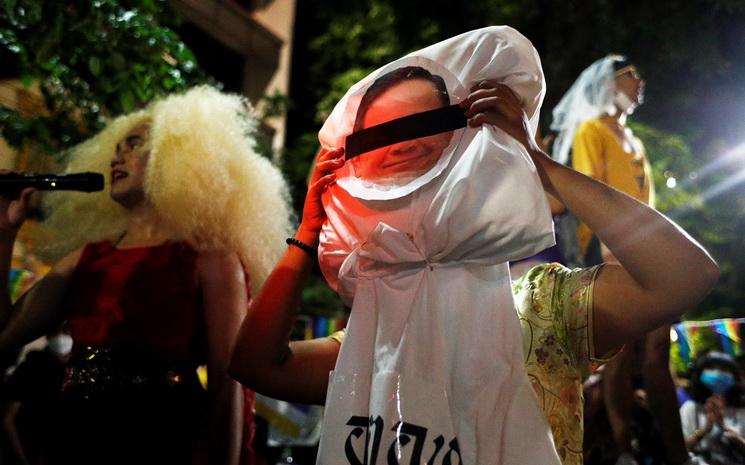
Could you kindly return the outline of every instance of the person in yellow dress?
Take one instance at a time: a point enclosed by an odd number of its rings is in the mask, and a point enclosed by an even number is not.
[[[554,109],[551,128],[558,132],[553,148],[553,157],[563,163],[570,163],[575,170],[599,180],[653,207],[655,198],[651,169],[643,144],[626,124],[627,119],[643,101],[645,81],[641,77],[636,67],[621,55],[609,55],[595,62],[582,73]],[[586,225],[580,223],[577,232],[578,245],[585,265],[597,264],[612,258]]]
[[[552,156],[560,162],[569,164],[577,171],[599,180],[654,208],[655,195],[651,169],[643,144],[627,125],[627,119],[643,101],[645,83],[636,67],[621,55],[609,55],[595,62],[582,72],[554,109],[552,127],[558,133]],[[628,349],[606,365],[603,378],[603,389],[606,407],[618,455],[617,465],[634,465],[631,446],[631,411],[632,404],[631,365],[639,363],[649,401],[649,405],[664,441],[667,462],[675,465],[683,463],[688,459],[681,430],[673,381],[669,372],[669,324],[663,324],[637,341],[642,360],[632,361],[634,351]],[[580,222],[577,228],[576,242],[581,263],[586,266],[617,262],[616,257],[587,225]],[[644,235],[647,231],[642,224],[636,235]],[[637,247],[630,239],[623,246]],[[624,217],[622,221],[632,221],[632,217]]]
[[[627,113],[620,113],[613,116],[605,115],[601,118],[585,121],[579,128],[573,144],[572,161],[574,169],[597,179],[653,207],[655,194],[651,171],[642,142],[620,121]],[[583,222],[577,230],[579,244],[587,259],[598,252],[597,248],[600,247],[600,257],[604,259],[609,258],[608,252]]]

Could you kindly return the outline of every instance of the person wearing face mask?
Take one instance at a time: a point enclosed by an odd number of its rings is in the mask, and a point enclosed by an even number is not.
[[[56,419],[60,390],[64,379],[65,365],[69,359],[73,342],[66,330],[61,329],[46,336],[46,346],[41,350],[33,350],[28,352],[23,360],[8,378],[3,387],[2,409],[4,442],[7,446],[9,464],[34,464],[38,462],[41,453],[50,439],[56,432],[55,428],[60,426]]]
[[[692,382],[690,392],[692,399],[684,403],[680,410],[682,425],[687,447],[700,461],[709,465],[730,465],[745,464],[745,403],[743,386],[739,370],[733,358],[726,354],[718,352],[711,352],[698,359],[691,374]]]

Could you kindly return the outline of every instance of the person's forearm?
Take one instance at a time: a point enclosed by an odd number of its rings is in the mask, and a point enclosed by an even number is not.
[[[295,246],[289,246],[273,271],[265,282],[260,293],[250,307],[248,313],[241,326],[231,364],[231,374],[242,383],[253,386],[256,377],[280,367],[289,354],[289,338],[299,308],[301,294],[315,261],[307,252]],[[299,240],[314,247],[318,244],[317,233],[308,233],[301,227],[295,237]]]
[[[691,450],[707,435],[711,428],[702,428],[704,429],[699,429],[695,431],[689,435],[685,438],[685,443],[687,450]]]
[[[718,268],[706,252],[680,228],[658,212],[627,195],[605,184],[557,163],[541,152],[533,151],[532,156],[538,167],[540,176],[546,190],[557,198],[598,236],[640,286],[668,293],[672,306],[681,306],[706,293],[718,275]],[[703,279],[691,280],[691,270],[695,270],[698,277]]]
[[[238,465],[240,460],[243,436],[243,397],[239,383],[225,379],[220,389],[225,392],[215,394],[211,392],[211,402],[208,427],[204,429],[203,439],[207,456],[207,464]]]

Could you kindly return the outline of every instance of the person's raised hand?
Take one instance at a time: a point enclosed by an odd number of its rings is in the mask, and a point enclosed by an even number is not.
[[[317,245],[320,230],[326,218],[321,199],[323,193],[336,179],[335,171],[344,164],[344,154],[343,149],[324,148],[320,150],[316,159],[316,163],[310,178],[304,204],[300,228],[304,237],[300,240],[313,246]]]
[[[724,400],[722,396],[714,394],[707,399],[705,405],[705,411],[707,420],[712,426],[715,425],[722,427],[723,421]]]
[[[529,150],[540,149],[530,128],[529,119],[517,95],[506,85],[495,81],[485,80],[472,87],[469,95],[461,104],[470,126],[474,127],[484,124],[492,124],[502,129],[525,146]]]
[[[472,87],[469,96],[461,102],[461,106],[468,121],[469,126],[475,127],[485,124],[490,124],[500,128],[523,145],[537,167],[544,189],[550,194],[554,195],[560,204],[561,199],[544,169],[553,164],[551,158],[543,152],[531,129],[528,116],[519,98],[507,85],[491,80],[485,80]]]
[[[28,216],[30,196],[36,190],[32,188],[26,188],[18,194],[0,193],[0,234],[9,237],[14,237],[16,233]],[[7,170],[0,170],[0,174],[6,174],[12,172]]]

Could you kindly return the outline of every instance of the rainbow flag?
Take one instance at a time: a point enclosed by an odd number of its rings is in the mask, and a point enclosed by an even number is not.
[[[322,316],[299,315],[296,322],[296,327],[295,334],[300,337],[306,340],[327,337],[345,327],[347,322],[346,318],[330,318]]]
[[[691,350],[688,337],[685,328],[682,324],[678,324],[673,327],[678,336],[677,343],[679,350],[680,357],[686,366],[690,365],[691,361]]]
[[[743,341],[741,334],[745,329],[745,318],[726,318],[707,321],[686,321],[672,325],[678,340],[673,340],[671,346],[671,357],[676,358],[686,367],[690,367],[699,354],[714,350],[726,353],[734,357],[738,357],[744,354]]]
[[[732,319],[723,319],[719,320],[712,320],[712,328],[718,335],[720,339],[722,347],[722,351],[735,357],[736,357],[742,354],[741,340],[738,329],[741,324]]]
[[[34,274],[26,270],[15,268],[11,268],[9,275],[9,291],[12,302],[14,302],[30,289],[37,280]]]

